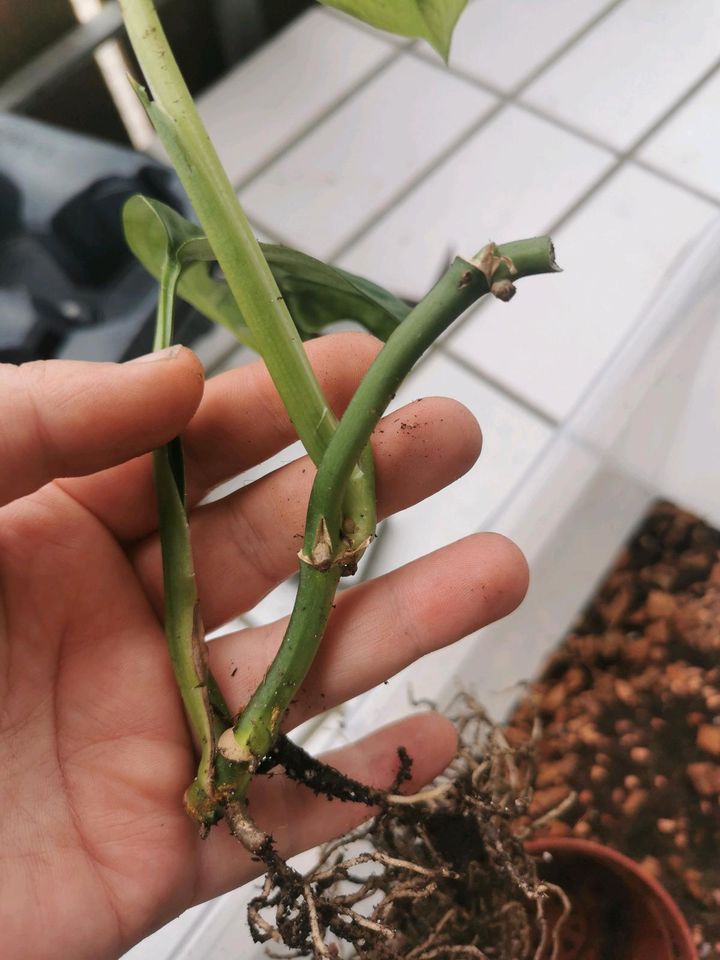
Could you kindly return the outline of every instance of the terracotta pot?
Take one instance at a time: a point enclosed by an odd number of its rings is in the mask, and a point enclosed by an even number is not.
[[[697,955],[688,926],[675,902],[660,884],[639,868],[637,863],[607,847],[594,842],[567,837],[551,837],[529,841],[528,848],[535,855],[547,854],[538,863],[541,877],[562,887],[571,900],[572,910],[560,933],[560,960],[697,960]],[[557,915],[561,915],[559,901]]]

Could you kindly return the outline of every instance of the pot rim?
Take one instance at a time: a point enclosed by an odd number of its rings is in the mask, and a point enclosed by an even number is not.
[[[546,851],[552,855],[563,853],[584,856],[616,868],[619,874],[630,874],[639,884],[660,906],[672,930],[675,943],[685,951],[677,960],[697,960],[698,956],[689,926],[678,905],[661,883],[642,869],[639,864],[627,856],[610,847],[596,841],[573,837],[551,837],[535,837],[525,842],[526,849],[531,853],[536,854]]]

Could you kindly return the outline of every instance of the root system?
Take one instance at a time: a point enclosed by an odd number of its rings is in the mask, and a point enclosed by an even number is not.
[[[500,728],[492,723],[478,703],[465,698],[461,716],[457,720],[461,746],[451,766],[432,788],[414,796],[397,795],[409,775],[410,759],[401,751],[398,777],[388,792],[374,791],[345,779],[284,741],[272,761],[319,793],[382,807],[380,813],[359,830],[325,847],[313,869],[302,875],[280,860],[269,838],[257,838],[256,851],[269,869],[261,893],[250,903],[250,926],[256,941],[284,944],[294,956],[374,960],[550,960],[557,956],[557,940],[569,905],[562,891],[539,879],[535,863],[523,845],[535,824],[527,825],[535,768],[533,740],[511,749]],[[562,811],[545,811],[542,823]]]

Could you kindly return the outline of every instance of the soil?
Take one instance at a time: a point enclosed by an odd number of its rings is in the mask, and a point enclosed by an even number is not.
[[[720,533],[693,515],[667,502],[657,503],[633,536],[593,599],[545,667],[541,677],[515,709],[505,732],[510,744],[522,746],[540,721],[542,733],[535,742],[537,773],[528,820],[565,801],[571,805],[545,829],[546,833],[596,839],[634,858],[672,894],[690,924],[701,960],[720,956]]]

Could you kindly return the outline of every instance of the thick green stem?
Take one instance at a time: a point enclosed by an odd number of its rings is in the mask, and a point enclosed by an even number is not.
[[[515,291],[511,281],[530,275],[557,271],[552,244],[548,237],[539,237],[498,246],[490,244],[469,261],[457,258],[442,278],[390,337],[356,391],[330,444],[316,475],[309,503],[305,532],[304,554],[311,559],[320,529],[329,531],[334,557],[340,547],[341,539],[338,532],[342,523],[341,496],[353,468],[358,449],[362,449],[402,381],[423,353],[457,317],[482,296],[491,291],[502,300],[509,299]]]
[[[236,762],[246,764],[249,771],[267,753],[279,731],[285,713],[313,661],[324,632],[342,565],[347,561],[343,533],[342,496],[358,456],[403,379],[423,353],[452,322],[481,296],[491,291],[501,299],[509,299],[513,278],[557,270],[549,238],[535,238],[498,247],[491,243],[470,262],[457,258],[443,277],[392,334],[355,393],[319,467],[310,497],[297,598],[281,647],[262,682],[232,729],[228,729],[218,740],[219,751]]]
[[[335,564],[323,572],[303,562],[300,571],[296,599],[281,647],[265,676],[232,730],[228,730],[218,739],[219,748],[223,755],[234,762],[247,765],[250,773],[271,748],[279,732],[286,710],[296,694],[311,665],[323,636],[341,573],[341,565]]]
[[[309,364],[298,333],[258,243],[209,138],[173,56],[152,0],[119,0],[129,37],[154,99],[144,104],[197,214],[228,283],[299,436],[313,461],[319,464],[337,424]],[[346,493],[346,514],[354,519],[356,529],[350,539],[356,547],[375,533],[375,504],[372,459],[369,450],[359,454],[359,464]]]

